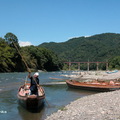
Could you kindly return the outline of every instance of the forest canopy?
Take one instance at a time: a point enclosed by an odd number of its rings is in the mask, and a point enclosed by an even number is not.
[[[118,67],[120,64],[117,62],[111,61],[115,58],[116,60],[116,56],[118,56],[120,56],[120,34],[114,33],[103,33],[101,34],[97,34],[92,36],[86,37],[82,36],[82,37],[73,38],[65,42],[57,43],[53,42],[47,43],[43,43],[39,45],[39,47],[43,47],[53,51],[54,52],[63,60],[61,61],[82,62],[88,62],[86,61],[95,62],[109,62],[110,69],[115,69],[119,68],[120,70],[120,67]],[[120,63],[120,59],[118,59],[118,57],[117,58],[117,59]],[[92,69],[95,67],[93,66],[90,68]],[[104,65],[103,68],[105,68]],[[113,62],[115,63],[112,63]]]
[[[0,72],[12,72],[17,71],[15,72],[25,71],[27,70],[25,65],[20,55],[16,49],[15,46],[16,45],[23,58],[24,59],[31,70],[41,70],[50,71],[61,70],[62,68],[62,64],[59,59],[57,55],[53,52],[52,51],[45,48],[42,48],[35,46],[20,47],[19,45],[17,36],[12,33],[8,33],[3,37],[5,38],[0,38]]]

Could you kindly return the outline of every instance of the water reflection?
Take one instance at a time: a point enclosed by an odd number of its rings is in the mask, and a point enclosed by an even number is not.
[[[21,106],[18,106],[18,109],[17,107],[19,114],[20,115],[22,120],[43,120],[44,118],[44,116],[42,115],[44,112],[44,107],[43,110],[41,110],[36,112],[32,112],[25,109]]]

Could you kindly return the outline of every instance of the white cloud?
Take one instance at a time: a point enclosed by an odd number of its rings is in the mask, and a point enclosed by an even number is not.
[[[79,38],[81,36],[77,37],[69,37],[68,40],[75,38]]]
[[[90,37],[92,37],[90,35],[88,36],[84,36],[85,38]]]
[[[21,47],[28,46],[32,45],[32,43],[28,41],[25,42],[21,41],[20,40],[19,44]]]

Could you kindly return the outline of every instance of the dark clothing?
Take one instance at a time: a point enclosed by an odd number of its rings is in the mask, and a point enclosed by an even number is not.
[[[30,80],[31,80],[31,86],[30,86],[31,94],[36,94],[37,95],[38,94],[37,84],[39,84],[39,78],[38,77],[30,77]],[[35,82],[35,81],[37,81]],[[37,82],[37,84],[36,83]]]

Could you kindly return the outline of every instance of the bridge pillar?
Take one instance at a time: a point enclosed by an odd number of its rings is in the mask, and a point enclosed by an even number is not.
[[[108,70],[108,61],[106,64],[106,70]]]
[[[97,72],[99,70],[98,65],[99,67],[99,63],[97,61]]]
[[[89,72],[89,67],[90,63],[88,61],[87,66],[88,66],[87,69]]]
[[[78,70],[80,70],[80,63],[78,63]]]
[[[71,69],[71,63],[69,61],[69,72]]]

